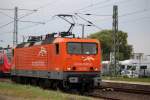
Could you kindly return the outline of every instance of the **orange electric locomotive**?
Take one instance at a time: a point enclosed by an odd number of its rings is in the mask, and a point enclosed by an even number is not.
[[[46,86],[51,86],[67,88],[77,87],[88,88],[86,87],[92,88],[96,86],[100,85],[101,79],[100,75],[101,67],[101,54],[100,45],[98,41],[99,40],[91,39],[72,38],[58,37],[54,37],[54,34],[47,34],[45,38],[41,37],[30,37],[28,41],[20,44],[14,49],[14,61],[12,66],[11,75],[13,81],[22,82],[22,83],[29,82]]]

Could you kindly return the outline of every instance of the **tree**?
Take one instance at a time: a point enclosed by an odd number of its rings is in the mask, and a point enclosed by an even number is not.
[[[110,52],[112,51],[113,47],[113,41],[112,30],[102,30],[102,31],[91,34],[89,37],[90,38],[98,39],[99,40],[101,44],[102,54],[103,60],[109,60],[110,58]],[[120,61],[121,60],[129,59],[131,55],[133,48],[132,50],[132,45],[128,45],[127,41],[127,37],[128,37],[127,33],[122,31],[118,31],[116,35],[117,37],[117,41],[119,50],[117,54],[116,53],[116,57],[118,57]]]

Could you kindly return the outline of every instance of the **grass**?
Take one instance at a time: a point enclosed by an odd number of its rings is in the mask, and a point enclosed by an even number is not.
[[[135,82],[143,82],[150,83],[150,78],[135,78],[121,77],[113,77],[103,76],[102,79],[107,80],[113,80],[118,81],[122,81]]]
[[[63,93],[59,91],[57,91],[45,90],[38,87],[34,87],[29,85],[24,85],[14,84],[10,83],[0,82],[0,96],[5,96],[11,98],[11,100],[95,100],[94,98],[86,97],[82,96],[74,95]]]

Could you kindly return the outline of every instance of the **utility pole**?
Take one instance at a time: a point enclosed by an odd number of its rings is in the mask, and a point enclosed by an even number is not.
[[[18,11],[21,10],[27,11],[31,11],[34,12],[32,11],[36,12],[37,10],[36,9],[32,10],[26,9],[18,9],[18,7],[13,8],[15,9],[10,9],[0,8],[0,10],[7,11],[14,11],[14,18],[4,13],[3,15],[4,15],[14,20],[14,21],[10,22],[4,25],[6,26],[12,23],[13,22],[14,22],[13,38],[13,47],[15,47],[18,43],[18,22],[22,22],[33,23],[42,24],[46,24],[44,22],[40,22],[28,21],[20,20],[23,18],[32,14],[33,13],[28,13],[23,16],[18,18]],[[3,25],[2,27],[4,27]]]
[[[23,34],[22,40],[23,38],[23,42],[25,42],[25,36]]]
[[[84,29],[85,25],[83,23],[82,25],[82,38],[84,38]]]
[[[85,31],[85,27],[88,26],[93,26],[89,24],[85,25],[87,24],[78,24],[82,26],[82,38],[86,37],[84,36],[85,34],[84,35]]]
[[[116,75],[117,61],[116,57],[117,59],[116,54],[116,46],[117,42],[116,44],[117,39],[118,25],[118,7],[119,6],[115,5],[113,7],[113,14],[112,18],[113,16],[112,30],[113,34],[112,32],[113,36],[113,48],[112,61],[111,61],[113,66],[114,74]]]
[[[18,42],[18,7],[15,7],[14,14],[14,26],[13,39],[13,46],[16,46]]]

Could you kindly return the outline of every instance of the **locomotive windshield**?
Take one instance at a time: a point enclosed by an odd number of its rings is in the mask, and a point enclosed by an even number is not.
[[[97,52],[97,47],[96,43],[81,43],[73,42],[75,43],[72,42],[70,43],[68,43],[68,53],[71,54],[96,54]]]

